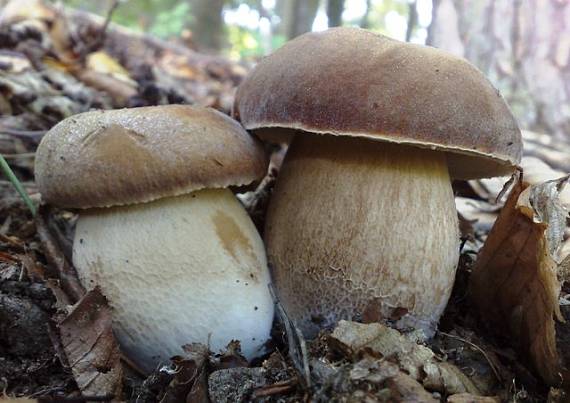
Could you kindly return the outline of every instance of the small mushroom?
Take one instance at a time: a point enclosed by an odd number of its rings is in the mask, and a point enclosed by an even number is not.
[[[232,340],[240,340],[243,354],[250,358],[258,355],[269,336],[273,315],[273,304],[268,287],[270,280],[263,243],[247,213],[228,187],[248,184],[264,175],[268,162],[262,146],[232,119],[212,109],[173,105],[85,113],[65,119],[46,134],[38,149],[36,159],[36,179],[44,202],[61,207],[80,209],[73,246],[73,262],[86,289],[99,285],[113,308],[114,330],[125,353],[145,370],[150,371],[160,362],[182,352],[181,345],[193,342],[208,343],[213,351],[223,348]]]
[[[521,135],[516,122],[504,100],[483,75],[467,62],[437,49],[404,43],[357,28],[336,28],[323,32],[306,34],[290,42],[260,62],[238,88],[233,113],[246,127],[268,142],[294,136],[280,173],[268,210],[265,231],[266,247],[274,281],[284,307],[309,337],[319,328],[332,325],[340,319],[363,318],[392,321],[399,328],[413,327],[424,330],[428,337],[433,332],[451,294],[459,252],[458,224],[450,178],[466,179],[509,174],[521,158]]]

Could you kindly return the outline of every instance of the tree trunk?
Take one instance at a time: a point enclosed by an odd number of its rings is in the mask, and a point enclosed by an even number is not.
[[[523,128],[550,133],[560,138],[567,136],[570,131],[570,44],[570,2],[555,0],[483,0],[476,2],[465,0],[434,0],[432,24],[429,29],[428,44],[439,47],[466,58],[480,68],[500,90],[513,110]]]
[[[412,36],[418,21],[417,0],[413,0],[415,1],[410,2],[408,6],[409,10],[407,26],[406,32],[406,36],[405,38],[406,42],[410,42]]]
[[[327,0],[327,5],[326,9],[328,20],[328,26],[333,27],[342,26],[342,14],[344,10],[344,6],[345,0]]]
[[[283,32],[288,40],[305,33],[311,31],[312,25],[317,13],[319,4],[319,0],[286,0],[283,5]]]
[[[369,16],[371,7],[371,0],[366,0],[366,5],[365,12],[361,19],[359,26],[364,29],[368,29],[370,26]]]
[[[224,0],[190,0],[192,19],[190,26],[193,36],[193,40],[201,50],[218,51],[224,46],[224,24],[222,16],[222,12],[224,5]]]

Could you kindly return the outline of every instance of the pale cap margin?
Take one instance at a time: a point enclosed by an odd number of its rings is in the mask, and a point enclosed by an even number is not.
[[[45,203],[67,208],[89,208],[142,203],[165,197],[180,195],[204,188],[221,188],[248,184],[262,177],[266,172],[268,160],[261,143],[246,132],[236,121],[213,109],[178,105],[159,106],[88,112],[69,117],[52,128],[44,137],[37,150],[35,166],[36,181]]]

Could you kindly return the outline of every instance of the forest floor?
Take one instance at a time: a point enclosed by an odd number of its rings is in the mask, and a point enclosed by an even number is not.
[[[25,12],[14,2],[3,10],[0,28],[0,149],[39,211],[34,217],[8,180],[0,180],[0,388],[6,398],[24,397],[41,401],[225,402],[360,401],[404,401],[495,402],[503,401],[556,402],[568,401],[570,353],[570,263],[570,243],[564,207],[570,206],[569,191],[563,189],[565,179],[548,183],[570,171],[570,144],[554,142],[547,136],[525,131],[524,176],[531,186],[524,185],[516,174],[508,196],[501,194],[505,179],[453,183],[460,217],[463,246],[453,294],[435,337],[425,343],[417,332],[401,333],[378,323],[382,318],[370,311],[358,323],[344,321],[310,341],[304,340],[277,301],[278,318],[266,356],[249,363],[239,354],[239,344],[230,344],[225,352],[210,352],[204,345],[185,345],[184,353],[151,374],[143,374],[121,353],[111,330],[112,312],[99,289],[81,291],[69,261],[75,214],[43,206],[33,179],[34,152],[44,133],[63,118],[95,108],[104,109],[173,103],[184,103],[212,107],[229,114],[235,88],[245,76],[249,68],[217,56],[204,55],[186,47],[125,31],[93,16],[39,4],[34,13]],[[248,206],[257,225],[262,226],[264,207],[273,181],[267,180],[258,192],[257,204]],[[496,255],[515,261],[516,273],[488,272],[503,268]],[[488,279],[503,276],[506,289]],[[502,306],[497,313],[491,305]]]

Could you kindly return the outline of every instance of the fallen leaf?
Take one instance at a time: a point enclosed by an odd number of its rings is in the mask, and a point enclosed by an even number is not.
[[[111,75],[120,80],[130,83],[134,86],[136,83],[131,79],[127,70],[105,51],[95,51],[86,56],[86,67],[91,70],[101,74]]]
[[[400,368],[409,374],[416,380],[421,379],[421,373],[423,365],[431,361],[434,357],[434,353],[428,348],[409,340],[398,331],[379,323],[362,324],[343,320],[339,322],[331,337],[331,342],[338,347],[340,342],[340,348],[345,350],[349,356],[356,354],[359,350],[368,349],[381,354],[384,358],[395,358],[398,363]]]
[[[395,402],[440,402],[433,395],[425,390],[423,386],[411,377],[402,372],[392,378],[388,379],[387,385],[391,392],[391,396],[390,401]]]
[[[215,360],[213,360],[212,364],[216,370],[219,369],[223,369],[241,367],[248,367],[248,360],[242,355],[240,342],[235,340],[231,340],[226,347],[224,351],[219,354],[215,356]]]
[[[313,374],[316,380],[312,401],[322,401],[375,402],[379,401],[400,402],[436,402],[440,401],[430,392],[425,390],[424,386],[400,369],[398,365],[385,359],[370,355],[366,352],[362,352],[363,357],[354,363],[346,363],[339,365],[333,365],[322,360],[313,360]]]
[[[473,382],[451,363],[438,361],[434,353],[427,347],[418,343],[412,335],[403,335],[398,331],[379,323],[362,324],[343,320],[339,322],[330,339],[331,347],[343,352],[348,357],[355,356],[360,351],[370,351],[381,354],[383,358],[394,361],[402,371],[408,374],[414,380],[422,383],[427,389],[450,394],[454,393],[467,392],[474,394],[481,394]],[[361,365],[367,364],[362,362],[353,369],[358,374],[362,374],[365,368]]]
[[[120,362],[120,353],[118,345],[111,328],[112,321],[111,312],[106,299],[97,288],[91,290],[75,305],[70,313],[60,322],[58,326],[63,349],[77,385],[84,396],[102,395],[120,397],[122,385],[123,372]]]
[[[470,295],[480,315],[489,325],[509,334],[518,349],[545,381],[552,386],[560,384],[562,367],[556,345],[555,320],[562,320],[559,305],[560,284],[557,278],[557,266],[553,256],[558,248],[562,237],[566,214],[556,198],[564,181],[553,181],[534,186],[528,186],[519,180],[514,186],[475,263],[470,281]]]
[[[350,371],[349,376],[352,381],[366,381],[377,384],[380,384],[384,382],[388,379],[398,375],[400,371],[397,365],[386,361],[382,361],[370,357],[366,357],[353,365],[353,367]]]
[[[459,393],[448,397],[447,402],[450,403],[499,403],[502,401],[498,397],[482,396],[477,396],[467,393]]]
[[[137,91],[136,84],[119,79],[114,76],[97,72],[97,71],[82,69],[78,69],[74,71],[76,78],[88,86],[100,91],[110,94],[115,102],[119,106],[125,106],[131,97],[137,96]]]
[[[448,362],[437,362],[433,363],[427,363],[423,366],[423,370],[425,373],[423,384],[427,389],[449,394],[464,393],[468,392],[476,395],[480,394],[480,392],[471,380],[456,366]]]
[[[207,347],[198,343],[193,343],[182,347],[186,355],[182,356],[176,356],[171,359],[175,368],[171,371],[175,373],[174,379],[168,385],[160,403],[175,403],[179,402],[204,403],[208,403],[208,391],[206,369],[207,360],[209,356],[209,352]]]
[[[525,181],[532,185],[541,183],[547,181],[555,180],[564,177],[567,173],[562,171],[553,169],[552,167],[542,160],[538,158],[529,156],[526,156],[522,158],[521,164],[524,174]],[[570,187],[566,187],[561,190],[559,196],[561,203],[567,207],[570,207]]]

